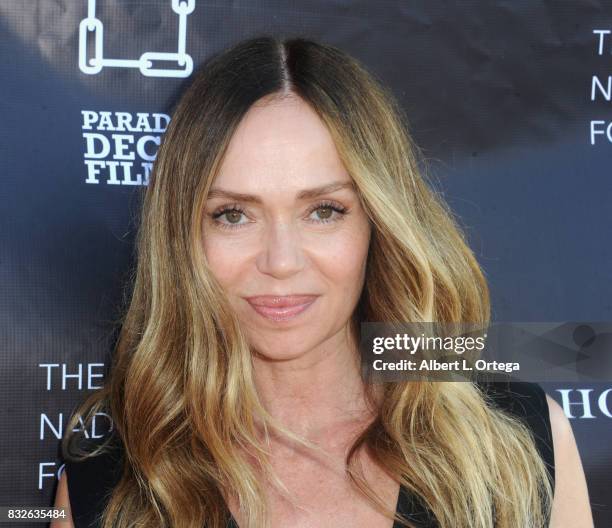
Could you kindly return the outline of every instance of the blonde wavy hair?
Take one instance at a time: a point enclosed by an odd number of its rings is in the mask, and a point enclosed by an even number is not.
[[[266,95],[294,93],[310,104],[329,129],[373,226],[364,288],[350,323],[353,332],[358,332],[360,321],[412,322],[429,321],[486,323],[490,320],[489,294],[486,280],[453,215],[417,165],[421,155],[410,136],[406,117],[390,92],[356,60],[335,47],[303,38],[285,39],[264,35],[242,41],[211,58],[199,69],[177,104],[162,140],[143,202],[136,247],[138,260],[120,320],[120,331],[104,387],[89,396],[70,419],[62,444],[64,456],[73,460],[97,455],[107,444],[87,454],[75,446],[73,430],[101,411],[108,412],[126,453],[121,476],[101,516],[103,528],[137,526],[221,528],[230,520],[223,494],[236,495],[248,528],[269,527],[262,483],[244,452],[253,457],[274,483],[281,486],[269,466],[268,451],[257,435],[257,422],[314,450],[316,446],[286,430],[265,411],[254,386],[250,347],[221,287],[208,268],[201,243],[203,206],[232,135],[251,105]],[[350,480],[379,510],[408,528],[414,525],[389,510],[358,470],[355,458],[360,449],[368,449],[376,462],[431,509],[441,528],[523,528],[544,526],[550,512],[553,490],[530,430],[516,417],[494,407],[476,383],[413,381],[382,384],[376,417],[356,440],[345,461]]]

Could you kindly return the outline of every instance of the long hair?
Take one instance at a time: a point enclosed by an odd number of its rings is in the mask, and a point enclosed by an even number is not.
[[[86,423],[95,412],[108,410],[126,452],[121,477],[102,514],[103,527],[154,526],[179,528],[224,527],[229,517],[223,494],[236,496],[248,528],[269,527],[262,484],[252,460],[282,489],[282,483],[270,470],[268,451],[258,435],[257,423],[313,449],[313,444],[283,428],[264,408],[255,389],[249,344],[225,294],[207,266],[201,242],[203,205],[233,133],[249,108],[263,96],[295,93],[313,108],[329,130],[374,229],[368,252],[365,285],[350,322],[354,333],[361,321],[407,322],[431,321],[489,323],[489,287],[458,223],[419,167],[420,153],[410,136],[407,120],[391,93],[356,60],[335,47],[303,38],[284,39],[262,35],[238,43],[208,60],[198,71],[177,104],[162,140],[144,198],[136,246],[137,264],[105,386],[88,397],[72,417],[62,444],[67,457],[77,458],[84,453],[69,453],[70,433],[84,415]],[[492,406],[475,382],[434,382],[426,380],[383,384],[374,419],[354,443],[345,461],[350,481],[382,512],[408,526],[414,525],[390,511],[357,469],[356,454],[366,448],[380,467],[423,501],[443,528],[542,527],[550,511],[553,490],[529,429],[519,419]]]

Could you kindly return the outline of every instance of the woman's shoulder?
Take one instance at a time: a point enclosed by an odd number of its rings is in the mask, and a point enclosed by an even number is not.
[[[547,394],[539,384],[534,382],[519,381],[512,379],[488,381],[482,380],[475,382],[483,391],[491,402],[497,407],[520,418],[532,432],[537,447],[548,469],[553,485],[555,474],[554,469],[555,465],[551,417]]]
[[[68,491],[71,511],[75,527],[98,526],[97,517],[102,511],[113,489],[120,479],[123,466],[123,451],[122,444],[117,434],[113,431],[99,438],[77,438],[79,448],[90,454],[85,458],[75,459],[71,457],[64,457],[64,469],[68,478]],[[93,452],[104,446],[100,452]],[[72,451],[69,455],[73,455]]]

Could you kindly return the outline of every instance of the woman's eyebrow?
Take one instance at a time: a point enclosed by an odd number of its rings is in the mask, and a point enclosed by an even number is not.
[[[350,182],[334,182],[321,186],[300,191],[297,196],[297,200],[310,199],[315,198],[321,195],[333,192],[340,189],[347,188],[354,188],[354,184],[351,180]],[[263,202],[260,196],[235,192],[218,188],[210,188],[208,195],[208,199],[219,197],[223,197],[243,202],[248,202],[262,204]]]

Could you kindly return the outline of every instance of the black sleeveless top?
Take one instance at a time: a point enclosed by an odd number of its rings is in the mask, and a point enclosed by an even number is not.
[[[65,470],[68,476],[68,482],[70,505],[75,528],[96,528],[100,526],[98,519],[113,489],[120,477],[122,469],[121,441],[115,440],[111,444],[112,450],[80,462],[65,461]],[[495,405],[520,417],[532,432],[539,452],[542,457],[549,472],[549,477],[554,490],[554,453],[548,406],[544,390],[537,383],[512,381],[501,381],[491,382],[479,381],[478,383],[492,398]],[[420,528],[437,528],[438,524],[432,512],[422,504],[419,498],[401,485],[396,510]],[[237,522],[230,515],[229,528],[238,528]],[[401,528],[397,521],[392,528]]]

